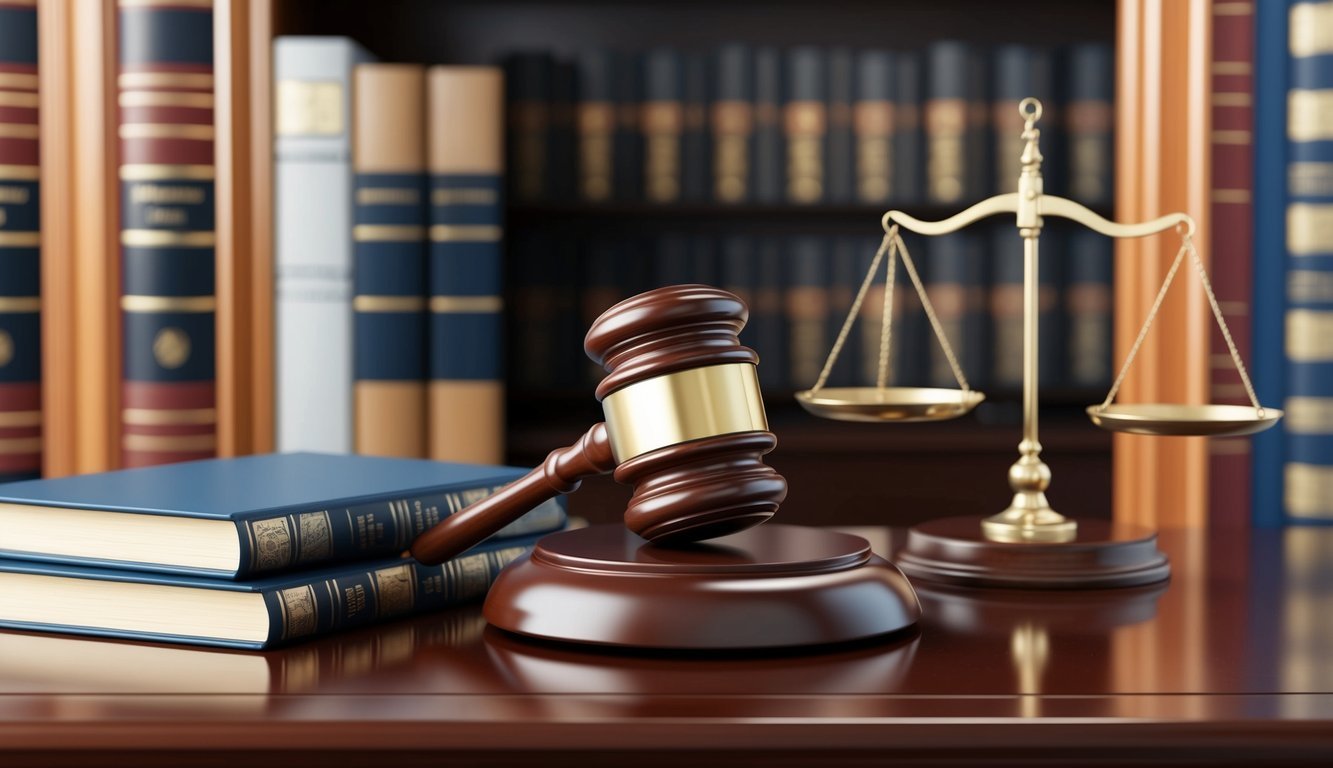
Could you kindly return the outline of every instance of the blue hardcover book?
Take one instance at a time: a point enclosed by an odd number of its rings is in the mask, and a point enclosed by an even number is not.
[[[715,55],[714,89],[710,106],[710,116],[712,135],[712,193],[715,200],[725,203],[747,202],[753,197],[754,177],[753,149],[755,128],[755,58],[750,46],[736,43],[722,46]]]
[[[892,196],[895,202],[908,203],[920,201],[925,187],[925,169],[923,145],[922,98],[922,68],[919,54],[912,52],[897,53],[895,60],[895,81]]]
[[[1113,201],[1113,116],[1115,70],[1113,53],[1109,45],[1085,42],[1070,48],[1065,76],[1067,86],[1063,122],[1067,132],[1064,151],[1069,195],[1076,200],[1091,205],[1110,205]],[[1048,160],[1056,153],[1045,151]],[[1050,125],[1049,120],[1044,118],[1042,124]]]
[[[948,205],[969,203],[983,196],[987,188],[985,79],[979,73],[981,61],[970,44],[954,41],[940,41],[928,48],[928,80],[923,108],[926,166],[926,197],[929,202]]]
[[[418,534],[458,510],[524,475],[520,468],[440,463],[422,460],[326,454],[292,453],[217,459],[54,479],[24,481],[0,486],[0,553],[3,557],[233,579],[298,567],[387,556],[402,552]],[[497,538],[557,529],[564,524],[563,505],[547,503],[498,534]]]
[[[709,61],[707,56],[700,52],[689,52],[684,55],[682,101],[683,126],[680,145],[681,200],[689,202],[700,202],[709,200],[712,178],[711,155],[711,144],[708,117],[710,82]]]
[[[1039,98],[1043,106],[1041,145],[1043,156],[1042,169],[1044,192],[1055,195],[1058,187],[1060,153],[1057,147],[1058,132],[1054,127],[1060,125],[1059,107],[1054,96],[1054,63],[1048,51],[1027,45],[1003,45],[992,51],[992,97],[990,114],[993,166],[992,187],[996,195],[1016,191],[1021,165],[1023,120],[1017,107],[1025,97]]]
[[[785,158],[786,179],[785,197],[788,202],[800,204],[822,203],[828,201],[828,62],[824,49],[805,46],[792,49],[785,56],[785,100],[782,113],[783,135],[786,147]]]
[[[575,64],[577,69],[575,117],[578,191],[580,199],[595,203],[612,200],[614,174],[616,169],[615,136],[617,121],[617,106],[615,94],[617,55],[613,51],[603,48],[594,48],[579,51]]]
[[[547,201],[553,197],[552,160],[552,135],[550,131],[555,61],[548,51],[525,51],[506,56],[503,62],[506,108],[507,155],[505,164],[509,171],[509,194],[517,201],[527,203]]]
[[[1285,339],[1287,370],[1285,409],[1286,446],[1283,506],[1289,522],[1333,522],[1333,126],[1329,118],[1333,108],[1333,1],[1297,2],[1290,7],[1288,40],[1290,60],[1287,112],[1287,169],[1286,248],[1287,257]]]
[[[259,650],[395,618],[442,609],[483,597],[503,567],[526,554],[536,538],[531,536],[515,540],[486,542],[442,565],[428,566],[399,557],[241,582],[0,559],[0,627],[106,637]]]
[[[894,53],[886,50],[869,50],[858,53],[856,64],[855,100],[852,106],[852,130],[854,139],[853,170],[857,202],[873,204],[888,203],[898,191],[894,186],[896,166],[899,160],[894,151],[895,135],[895,78]]]
[[[646,53],[644,68],[644,94],[641,115],[642,124],[644,179],[643,194],[647,201],[654,203],[672,203],[680,201],[682,193],[682,139],[684,131],[684,56],[675,48],[656,48]]]
[[[753,155],[754,181],[754,200],[763,203],[775,203],[784,199],[785,160],[783,131],[780,116],[783,100],[782,56],[776,48],[763,47],[755,51],[754,130]]]
[[[827,200],[832,203],[850,203],[855,197],[855,165],[853,114],[856,80],[856,62],[853,50],[837,46],[828,52],[827,117],[828,122],[826,158]]]
[[[1255,89],[1254,185],[1253,316],[1252,326],[1253,352],[1251,369],[1257,396],[1264,403],[1280,403],[1285,399],[1286,357],[1283,349],[1286,287],[1285,249],[1287,118],[1288,3],[1280,0],[1256,6]],[[1285,424],[1281,423],[1252,437],[1252,523],[1257,528],[1282,526],[1282,503]]]
[[[6,114],[0,127],[0,423],[3,427],[4,447],[0,454],[0,481],[27,479],[40,476],[42,461],[41,360],[41,300],[40,269],[41,259],[38,101],[39,97],[37,9],[31,4],[24,8],[0,4],[0,101]]]
[[[644,96],[644,83],[643,60],[638,54],[617,54],[613,83],[616,111],[615,133],[613,140],[613,197],[618,201],[636,201],[642,199],[644,186],[643,141],[640,110]]]

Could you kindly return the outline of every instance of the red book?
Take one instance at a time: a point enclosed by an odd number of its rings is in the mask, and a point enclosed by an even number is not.
[[[1212,133],[1211,154],[1212,171],[1210,251],[1212,284],[1227,325],[1243,360],[1250,360],[1253,199],[1253,121],[1254,4],[1213,0],[1213,58],[1211,70]],[[1219,527],[1247,527],[1250,519],[1251,442],[1247,437],[1211,440],[1209,444],[1209,525]],[[1211,402],[1249,405],[1250,401],[1219,327],[1213,324],[1210,360]]]

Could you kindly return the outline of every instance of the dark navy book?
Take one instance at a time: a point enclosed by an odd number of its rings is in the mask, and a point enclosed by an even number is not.
[[[234,579],[293,568],[389,556],[402,552],[421,531],[524,475],[523,469],[351,455],[295,453],[206,460],[154,467],[0,485],[0,555],[9,558]],[[563,505],[547,503],[497,534],[497,539],[559,529],[566,522]]]
[[[297,642],[328,633],[444,608],[482,598],[505,565],[527,554],[536,536],[486,542],[441,565],[429,566],[399,557],[241,582],[184,576],[0,559],[0,627],[161,642],[257,649]]]

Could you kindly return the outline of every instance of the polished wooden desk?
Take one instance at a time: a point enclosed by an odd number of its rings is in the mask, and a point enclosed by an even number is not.
[[[0,633],[0,765],[86,765],[91,751],[136,765],[404,765],[427,764],[494,765],[540,759],[546,765],[809,764],[937,763],[1047,764],[1106,763],[1169,764],[1203,759],[1249,765],[1305,762],[1333,765],[1333,528],[1211,536],[1164,532],[1161,540],[1175,567],[1169,585],[1110,593],[943,592],[918,585],[926,616],[917,632],[879,643],[814,655],[737,655],[727,658],[669,658],[640,654],[595,654],[523,642],[487,629],[475,608],[398,623],[262,655],[19,633]],[[878,550],[892,549],[899,532],[865,529]]]

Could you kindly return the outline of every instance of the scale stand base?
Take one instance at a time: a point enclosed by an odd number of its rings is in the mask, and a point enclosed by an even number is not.
[[[894,633],[913,625],[921,615],[918,600],[908,581],[894,565],[872,553],[867,542],[859,537],[815,528],[767,524],[703,543],[670,547],[651,544],[618,525],[602,525],[552,534],[540,540],[531,555],[504,569],[485,601],[484,616],[494,627],[534,638],[615,647],[698,650],[726,650],[818,646],[844,643]]]
[[[928,521],[912,528],[895,561],[902,571],[915,580],[960,586],[1032,589],[1095,589],[1139,586],[1167,580],[1171,571],[1166,557],[1156,546],[1156,532],[1145,528],[1115,524],[1102,520],[1079,520],[1074,538],[1061,542],[1010,542],[989,540],[983,532],[981,517],[954,517]]]

